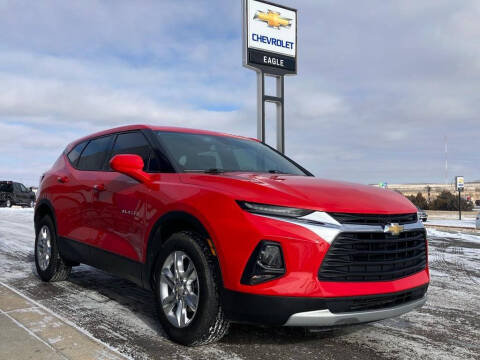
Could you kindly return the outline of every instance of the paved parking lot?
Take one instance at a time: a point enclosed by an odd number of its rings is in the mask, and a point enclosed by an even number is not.
[[[90,334],[99,347],[102,343],[115,356],[114,348],[127,357],[138,359],[180,358],[187,359],[402,359],[410,358],[435,359],[480,359],[480,236],[429,229],[429,245],[432,280],[427,303],[423,308],[400,317],[371,324],[319,332],[296,329],[233,325],[229,334],[218,344],[192,349],[179,346],[169,341],[155,318],[152,294],[128,282],[87,266],[75,267],[69,280],[61,283],[47,284],[40,282],[36,275],[33,260],[33,211],[29,209],[0,209],[0,282],[62,318],[67,320],[84,333]],[[13,341],[0,341],[0,358],[2,353],[18,345]],[[105,355],[97,355],[90,358],[110,358]],[[57,336],[63,336],[60,330]]]

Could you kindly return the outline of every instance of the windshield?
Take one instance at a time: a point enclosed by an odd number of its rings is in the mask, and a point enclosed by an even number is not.
[[[0,192],[12,192],[12,184],[10,183],[0,183]]]
[[[309,175],[292,162],[267,146],[255,141],[223,136],[173,132],[159,132],[157,135],[161,144],[167,151],[170,159],[176,168],[184,172],[221,172],[225,171],[232,172],[255,172],[300,175]]]

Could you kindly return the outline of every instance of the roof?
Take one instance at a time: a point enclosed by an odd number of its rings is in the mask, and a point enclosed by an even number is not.
[[[130,125],[118,127],[94,133],[83,137],[74,141],[67,146],[67,150],[70,150],[71,148],[79,143],[92,138],[110,134],[112,133],[135,130],[145,129],[157,131],[176,132],[198,134],[202,134],[216,136],[220,136],[237,138],[241,139],[258,141],[257,139],[235,135],[224,133],[205,130],[187,128],[177,127],[169,127],[159,126],[140,124]]]

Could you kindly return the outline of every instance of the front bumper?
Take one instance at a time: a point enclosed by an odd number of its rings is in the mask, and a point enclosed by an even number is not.
[[[428,283],[418,287],[398,292],[363,296],[325,298],[270,296],[258,295],[225,290],[222,297],[223,301],[222,305],[227,318],[234,322],[250,323],[254,324],[315,327],[345,325],[375,321],[401,315],[425,304]]]

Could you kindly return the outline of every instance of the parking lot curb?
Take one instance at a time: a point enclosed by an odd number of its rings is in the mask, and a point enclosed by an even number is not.
[[[127,359],[124,355],[95,338],[79,327],[48,309],[39,303],[29,298],[7,284],[0,282],[0,359],[7,355],[9,359],[73,359],[106,359],[110,360]]]

